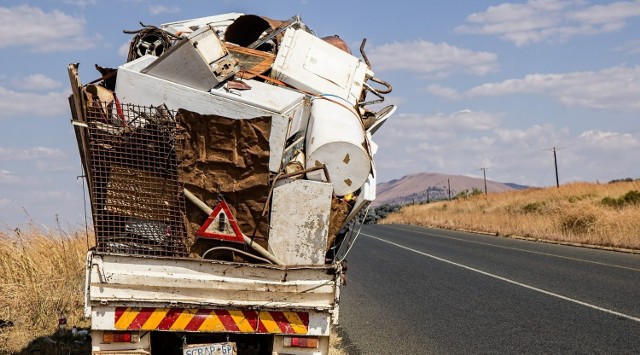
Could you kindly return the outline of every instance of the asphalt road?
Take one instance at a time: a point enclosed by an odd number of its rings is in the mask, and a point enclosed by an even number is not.
[[[342,290],[339,333],[345,338],[345,350],[350,354],[640,354],[640,255],[636,255],[532,242],[404,225],[374,225],[365,227],[348,257],[348,283]]]

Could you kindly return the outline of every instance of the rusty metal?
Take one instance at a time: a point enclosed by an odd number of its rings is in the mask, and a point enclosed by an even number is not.
[[[364,50],[364,48],[366,44],[367,39],[365,38],[364,37],[360,47],[360,52],[363,58],[363,59],[369,68],[371,68],[371,64]]]
[[[284,174],[280,174],[275,177],[274,180],[275,181],[295,176],[302,175],[319,170],[323,170],[324,174],[325,174],[326,182],[331,183],[331,182],[328,171],[326,165],[322,164],[322,165],[307,169],[298,171],[292,173]]]
[[[351,50],[347,43],[343,40],[337,35],[333,35],[331,36],[327,36],[322,38],[324,41],[340,49],[349,54],[352,54]]]
[[[382,85],[386,87],[385,89],[376,89],[376,92],[380,94],[387,94],[391,92],[392,90],[392,85],[389,83],[381,79],[373,77],[372,76],[369,80],[377,83]]]
[[[264,18],[269,21],[271,28],[267,31],[268,33],[247,46],[249,48],[260,48],[264,44],[272,40],[278,36],[288,28],[294,26],[300,27],[302,23],[300,17],[296,15],[290,19],[284,22],[279,23],[276,27],[277,22],[269,19]]]
[[[128,30],[123,30],[123,33],[128,34],[135,34],[134,38],[131,40],[128,53],[127,62],[137,59],[147,54],[151,54],[155,56],[160,56],[168,50],[172,46],[174,41],[180,39],[178,36],[151,25],[145,25],[141,22],[142,29],[132,31]]]
[[[382,85],[386,87],[385,89],[374,89],[370,87],[369,89],[373,92],[379,94],[387,94],[391,92],[392,88],[391,84],[383,80],[376,78],[372,77],[367,79],[370,80]],[[364,37],[360,47],[360,52],[363,58],[363,59],[368,66],[371,69],[371,65],[369,60],[364,50],[364,48],[366,44],[367,39],[365,38]]]
[[[187,256],[187,251],[184,242],[186,232],[183,221],[185,203],[182,194],[182,184],[179,180],[175,150],[176,125],[171,112],[162,107],[157,108],[129,105],[121,105],[117,101],[110,103],[89,103],[86,112],[88,132],[88,146],[91,157],[89,187],[93,196],[92,205],[97,251],[143,255],[174,256]]]

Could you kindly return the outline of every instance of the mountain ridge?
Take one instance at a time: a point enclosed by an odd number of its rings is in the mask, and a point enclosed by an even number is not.
[[[484,179],[460,175],[451,175],[439,173],[422,172],[413,174],[406,175],[400,178],[377,184],[377,197],[371,206],[375,207],[384,204],[398,204],[417,203],[426,201],[448,199],[449,197],[449,185],[451,189],[451,197],[455,197],[459,193],[465,191],[472,191],[474,188],[484,192]],[[527,188],[526,186],[510,183],[503,183],[487,180],[487,189],[488,193],[509,191]]]

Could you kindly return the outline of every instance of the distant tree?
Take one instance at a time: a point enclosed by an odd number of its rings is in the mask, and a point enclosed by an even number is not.
[[[381,219],[385,218],[388,214],[399,211],[402,205],[394,204],[384,204],[374,208],[370,208],[368,213],[364,220],[363,224],[375,224]]]
[[[469,197],[470,195],[468,188],[457,193],[453,198],[454,199],[465,199]]]
[[[478,188],[474,187],[471,191],[467,189],[457,193],[453,198],[454,199],[465,199],[474,196],[482,195],[484,192]]]
[[[625,182],[632,182],[635,180],[629,177],[628,178],[620,179],[616,179],[609,181],[610,184],[614,183]]]

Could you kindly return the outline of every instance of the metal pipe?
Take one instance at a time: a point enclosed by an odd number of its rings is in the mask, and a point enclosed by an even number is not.
[[[371,65],[369,60],[364,50],[364,49],[367,39],[365,38],[364,37],[360,47],[360,52],[364,60],[368,67],[369,68],[371,68]]]
[[[285,266],[285,264],[272,254],[249,238],[243,232],[242,236],[246,244],[248,245],[257,252],[275,264]],[[184,194],[187,199],[188,200],[201,210],[209,216],[213,211],[208,205],[193,194],[188,189],[184,188]]]
[[[322,166],[318,166],[311,168],[291,173],[279,175],[278,175],[273,179],[276,181],[287,178],[299,175],[302,175],[311,172],[319,170],[323,170],[326,180],[327,183],[331,183],[331,181],[329,175],[328,170],[325,164],[322,164]]]
[[[235,248],[229,247],[220,246],[218,247],[214,247],[209,249],[204,253],[202,254],[202,258],[204,259],[208,253],[218,250],[228,250],[230,251],[239,253],[244,255],[267,263],[272,264],[272,262],[266,258],[262,258],[244,251]]]

